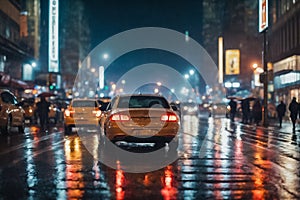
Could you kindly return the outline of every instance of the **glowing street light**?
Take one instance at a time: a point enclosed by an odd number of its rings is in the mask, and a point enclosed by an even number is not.
[[[194,75],[195,71],[192,69],[188,71],[190,72],[189,73],[191,76]]]
[[[103,59],[107,60],[109,57],[110,56],[106,53],[103,54]]]
[[[185,79],[189,79],[189,75],[187,74],[185,74],[184,77]]]
[[[32,62],[31,65],[34,69],[37,65],[36,62]]]
[[[157,86],[161,86],[163,84],[161,82],[157,82]]]

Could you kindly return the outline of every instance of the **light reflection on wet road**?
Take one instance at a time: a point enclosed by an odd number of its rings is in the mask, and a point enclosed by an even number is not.
[[[53,128],[46,132],[40,132],[37,127],[26,128],[25,134],[13,133],[6,135],[0,134],[0,199],[7,199],[107,199],[229,199],[300,199],[300,157],[299,136],[275,130],[268,130],[261,127],[246,126],[238,123],[232,124],[226,119],[216,119],[200,120],[193,116],[184,116],[182,123],[182,132],[180,136],[180,149],[182,156],[175,162],[157,171],[146,173],[127,173],[120,162],[117,170],[112,169],[98,162],[88,151],[83,144],[86,139],[93,147],[93,154],[98,155],[99,136],[95,133],[91,133],[83,138],[76,135],[65,136],[62,128]]]

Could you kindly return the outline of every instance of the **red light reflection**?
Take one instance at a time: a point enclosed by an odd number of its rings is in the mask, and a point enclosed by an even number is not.
[[[82,169],[82,155],[79,136],[75,138],[68,138],[70,139],[65,142],[65,155],[67,164],[66,167],[66,187],[68,188],[67,193],[68,198],[79,198],[79,199],[83,197],[84,192],[85,191],[81,189],[84,188],[83,174],[81,173]]]
[[[177,199],[177,195],[176,197],[178,191],[177,190],[175,186],[174,188],[174,174],[172,170],[172,165],[171,167],[170,165],[166,167],[164,171],[164,176],[162,181],[164,186],[161,190],[161,193],[164,199],[165,200]]]
[[[116,199],[119,200],[123,200],[125,195],[125,190],[124,192],[123,187],[125,182],[125,178],[124,173],[122,170],[116,170],[116,183],[115,181]]]

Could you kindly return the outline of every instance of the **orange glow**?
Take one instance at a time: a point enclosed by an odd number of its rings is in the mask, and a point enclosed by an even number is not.
[[[163,185],[164,186],[161,190],[161,193],[164,199],[165,200],[167,200],[176,199],[177,191],[177,190],[174,186],[173,188],[173,184],[174,178],[173,180],[174,175],[172,170],[172,166],[168,165],[170,166],[167,166],[164,172]]]
[[[67,138],[69,139],[65,141],[64,150],[65,148],[66,166],[66,187],[71,189],[67,189],[67,193],[68,199],[77,198],[82,198],[84,194],[84,190],[81,188],[84,188],[83,174],[81,173],[82,169],[82,155],[80,143],[80,139],[81,138],[77,137],[75,138]],[[71,163],[75,161],[77,162],[75,163]]]
[[[143,184],[146,186],[148,186],[150,183],[149,176],[147,175],[144,176]]]
[[[271,167],[271,164],[268,158],[266,159],[265,155],[264,154],[264,150],[260,148],[257,147],[255,150],[254,155],[253,155],[255,159],[254,164],[259,167],[258,168],[252,171],[254,172],[253,177],[254,185],[255,189],[252,191],[253,195],[253,199],[264,199],[266,195],[267,192],[264,186],[266,184],[267,180],[267,176],[268,172]],[[256,135],[258,138],[262,138],[265,136],[263,130],[257,129],[256,134]],[[262,144],[257,142],[258,146]],[[257,141],[260,141],[262,139],[257,139]]]
[[[123,200],[125,195],[125,191],[123,189],[125,180],[124,173],[122,170],[116,170],[116,181],[115,185],[116,197],[117,200]]]

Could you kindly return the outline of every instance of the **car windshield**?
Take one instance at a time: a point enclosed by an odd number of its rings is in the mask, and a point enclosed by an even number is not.
[[[165,99],[161,97],[149,96],[129,96],[127,97],[121,97],[120,99],[117,107],[120,108],[149,108],[153,107],[160,108],[164,108],[168,109],[170,108],[168,103]]]
[[[76,100],[78,101],[73,101],[73,107],[97,107],[97,103],[94,101],[80,101]]]

